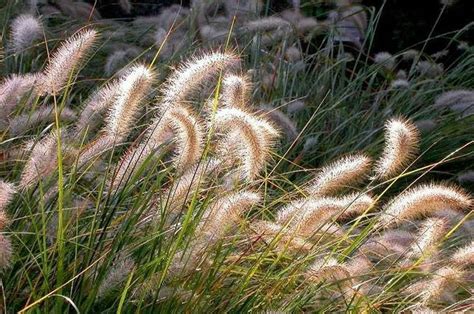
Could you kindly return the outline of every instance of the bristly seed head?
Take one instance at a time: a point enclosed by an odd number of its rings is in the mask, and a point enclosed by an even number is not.
[[[6,268],[10,265],[12,258],[12,247],[10,239],[4,235],[0,233],[0,270],[2,270]]]
[[[15,194],[16,190],[13,184],[11,183],[6,182],[0,179],[0,212],[4,211],[6,207],[12,199],[14,194]],[[0,229],[2,228],[0,224]]]
[[[352,187],[357,183],[363,180],[366,176],[371,164],[370,158],[362,154],[355,155],[351,155],[342,158],[323,167],[319,172],[309,188],[308,191],[311,195],[326,195],[335,193],[345,188]]]
[[[43,27],[41,21],[37,18],[30,14],[24,14],[15,18],[12,23],[11,28],[11,49],[16,53],[20,53],[24,50],[30,47],[37,40],[43,37]]]
[[[386,179],[395,176],[414,159],[413,158],[418,151],[419,133],[415,126],[410,122],[400,118],[389,120],[385,126],[385,146],[381,157],[377,162],[375,169],[376,177]]]
[[[117,86],[117,92],[114,104],[112,106],[108,114],[107,120],[107,124],[105,129],[108,134],[115,137],[117,141],[121,141],[129,133],[137,113],[139,110],[138,106],[145,96],[151,87],[154,77],[154,73],[144,65],[135,65],[128,70],[120,79]]]
[[[407,220],[414,219],[424,216],[427,216],[434,212],[448,208],[460,211],[471,209],[472,203],[472,198],[459,188],[438,184],[424,184],[406,191],[393,199],[386,207],[380,218],[380,224],[384,226],[390,226],[395,224],[399,224]]]
[[[169,78],[163,89],[163,98],[160,105],[163,112],[171,106],[182,103],[192,92],[209,78],[224,69],[236,67],[240,62],[239,58],[233,54],[214,52],[216,53],[206,54],[201,57],[190,60],[182,64]]]
[[[225,134],[224,140],[220,143],[222,149],[227,150],[231,147],[237,148],[230,153],[236,153],[233,157],[243,163],[242,172],[243,179],[252,180],[255,178],[265,165],[269,156],[269,151],[278,135],[277,131],[270,123],[263,119],[255,116],[240,109],[234,108],[225,108],[217,111],[215,117],[216,129]]]
[[[74,35],[64,42],[53,54],[49,63],[44,71],[44,76],[38,87],[39,94],[56,94],[62,90],[67,85],[73,71],[77,71],[80,66],[80,62],[85,58],[87,54],[94,44],[99,34],[93,29],[86,29]]]

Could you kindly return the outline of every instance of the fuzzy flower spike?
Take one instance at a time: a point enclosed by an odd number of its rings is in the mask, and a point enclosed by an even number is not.
[[[38,87],[38,92],[41,94],[56,94],[67,85],[69,79],[72,73],[77,70],[81,62],[93,46],[99,34],[93,29],[87,29],[77,33],[64,42],[53,54],[44,72],[44,76]]]
[[[162,112],[166,111],[169,107],[183,102],[191,95],[194,90],[202,84],[209,78],[219,73],[221,70],[235,67],[240,64],[239,58],[233,54],[229,53],[224,53],[214,52],[216,53],[206,54],[199,58],[193,59],[182,64],[170,77],[167,81],[162,91],[163,95],[161,102],[161,108]]]
[[[375,170],[376,177],[383,179],[387,179],[397,175],[411,162],[418,151],[419,133],[416,127],[410,122],[400,118],[388,121],[385,126],[385,147],[381,156],[376,165]]]
[[[24,50],[32,46],[32,44],[43,36],[43,29],[41,21],[37,18],[32,15],[28,14],[24,14],[15,18],[12,23],[11,28],[11,49],[16,53],[20,53]]]
[[[459,188],[438,184],[424,184],[406,191],[395,198],[386,206],[385,210],[380,217],[380,223],[384,226],[389,226],[402,223],[404,221],[430,215],[435,212],[448,208],[459,211],[467,210],[472,207],[472,198],[466,193]]]
[[[106,124],[102,130],[102,133],[94,142],[84,149],[79,158],[78,164],[82,165],[95,156],[114,146],[115,143],[120,143],[127,137],[140,110],[139,104],[148,93],[154,79],[154,73],[143,65],[135,65],[128,70],[120,79],[114,93],[115,98],[113,103],[109,110],[106,120]]]
[[[311,195],[317,194],[318,195],[326,195],[335,193],[347,187],[353,187],[354,184],[360,182],[366,176],[371,164],[370,158],[362,154],[355,155],[352,155],[342,158],[323,167],[319,172],[309,188],[308,191]]]

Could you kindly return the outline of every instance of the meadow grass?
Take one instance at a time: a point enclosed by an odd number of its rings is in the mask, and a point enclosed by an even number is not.
[[[457,184],[457,176],[473,169],[474,47],[465,47],[457,61],[438,71],[433,57],[419,50],[413,60],[405,57],[409,49],[387,56],[393,66],[373,56],[371,44],[380,12],[370,11],[361,50],[351,53],[337,40],[338,32],[330,23],[299,37],[280,19],[271,26],[230,19],[220,30],[217,19],[204,25],[198,11],[180,11],[168,20],[161,16],[160,33],[146,21],[110,21],[63,13],[41,16],[42,31],[24,46],[10,44],[16,34],[10,31],[13,19],[31,9],[11,0],[2,9],[0,121],[0,312],[305,312],[462,311],[472,309],[472,180]],[[444,107],[433,105],[445,91],[467,90],[467,94]],[[464,30],[442,35],[457,43]],[[109,57],[117,50],[123,51],[115,67]],[[258,30],[253,34],[239,31],[250,25]],[[216,42],[203,35],[211,33],[221,39]],[[49,111],[34,115],[48,105]]]

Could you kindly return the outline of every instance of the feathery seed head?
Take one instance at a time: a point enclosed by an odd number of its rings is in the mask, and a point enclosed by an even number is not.
[[[303,56],[299,48],[294,46],[287,48],[285,52],[285,57],[288,61],[293,63],[299,61],[303,59]]]
[[[4,211],[2,210],[0,210],[0,230],[2,230],[7,226],[8,222],[8,218]]]
[[[56,169],[57,161],[57,142],[55,134],[49,134],[49,135],[40,140],[33,148],[30,156],[24,167],[21,177],[19,185],[20,188],[25,189],[34,185],[44,177],[52,173]]]
[[[415,124],[418,130],[422,133],[427,133],[433,130],[437,127],[437,123],[435,120],[431,119],[426,119],[422,120],[419,120],[415,122]]]
[[[444,67],[442,63],[437,63],[430,61],[419,61],[416,66],[416,70],[421,74],[419,75],[429,78],[435,78],[443,74],[444,70]]]
[[[164,122],[168,124],[175,134],[176,144],[174,161],[176,168],[182,171],[194,165],[200,158],[203,151],[204,133],[202,130],[201,124],[198,120],[192,113],[190,110],[182,106],[168,109],[162,119]]]
[[[202,223],[198,232],[203,235],[209,240],[217,240],[224,235],[228,228],[238,223],[241,218],[241,215],[255,205],[260,201],[260,195],[257,193],[249,191],[238,191],[217,199],[209,208],[202,219]]]
[[[445,220],[440,218],[429,218],[423,222],[419,230],[417,237],[411,247],[411,255],[416,257],[421,256],[428,256],[432,254],[436,249],[439,244],[440,239],[443,237],[446,231],[447,224]]]
[[[16,190],[13,184],[11,183],[6,182],[0,179],[0,213],[4,211],[6,207],[12,199],[14,194],[15,194]],[[0,225],[0,229],[2,228]]]
[[[360,248],[360,252],[365,256],[372,258],[387,260],[391,261],[396,260],[406,255],[409,250],[410,245],[414,242],[414,236],[412,233],[398,229],[394,230],[388,230],[380,236],[375,237],[371,238],[364,244]]]
[[[74,19],[80,20],[88,22],[91,21],[95,21],[101,19],[100,15],[96,8],[90,4],[86,2],[77,1],[69,0],[56,0],[55,3],[58,6],[62,13],[71,17]]]
[[[97,124],[102,120],[102,113],[114,103],[118,94],[120,85],[118,80],[117,80],[102,87],[96,91],[88,98],[76,123],[75,132],[79,133],[87,129],[91,132]]]
[[[181,103],[198,87],[210,77],[225,69],[233,68],[240,64],[240,60],[236,55],[229,53],[224,53],[214,52],[216,53],[206,54],[201,57],[190,60],[182,64],[170,77],[167,81],[163,90],[163,98],[161,102],[162,110],[165,111],[169,107]]]
[[[374,199],[368,195],[355,193],[340,197],[328,197],[301,199],[296,200],[285,206],[277,212],[276,221],[281,224],[286,224],[290,222],[290,224],[301,223],[300,219],[308,219],[310,215],[320,215],[314,218],[310,220],[313,225],[308,227],[315,227],[315,219],[317,219],[321,222],[333,215],[336,215],[338,219],[345,219],[362,213],[375,203]]]
[[[465,267],[470,266],[474,264],[474,241],[470,241],[472,242],[466,246],[462,247],[456,251],[452,257],[451,256],[451,261],[456,265],[462,266]]]
[[[287,21],[281,18],[273,16],[270,16],[251,21],[245,24],[244,29],[249,32],[259,32],[270,31],[280,29],[290,30],[291,24]]]
[[[18,136],[23,134],[27,132],[32,129],[36,128],[43,123],[50,123],[55,121],[56,114],[54,106],[50,105],[46,106],[42,106],[37,109],[31,113],[27,113],[17,116],[13,118],[9,121],[9,132],[11,136]],[[66,107],[64,107],[59,114],[59,119],[62,121],[71,121],[75,119],[76,115],[74,111]]]
[[[375,167],[376,176],[385,179],[396,175],[413,160],[413,158],[418,151],[419,133],[415,126],[410,122],[400,118],[388,121],[385,126],[385,146],[382,154]]]
[[[226,132],[223,146],[238,147],[235,151],[236,159],[242,161],[243,165],[242,169],[244,178],[251,180],[260,172],[265,165],[269,155],[269,151],[278,135],[278,133],[270,123],[263,119],[255,116],[237,108],[224,108],[217,111],[215,116],[216,130]]]
[[[460,113],[463,117],[469,115],[474,114],[474,91],[470,90],[456,90],[452,91],[449,91],[442,94],[437,98],[433,107],[442,109],[444,108],[448,108],[453,111]]]
[[[453,266],[446,266],[439,269],[434,272],[432,278],[431,278],[417,282],[407,288],[406,291],[407,294],[415,295],[419,295],[423,303],[434,302],[440,302],[444,294],[454,290],[459,286],[459,282],[463,279],[465,272],[458,268]]]
[[[309,268],[306,272],[306,278],[312,282],[316,282],[316,283],[327,280],[336,281],[344,280],[345,279],[350,279],[351,275],[346,268],[335,259],[333,258],[329,258],[317,261],[309,267]]]
[[[286,115],[283,112],[268,105],[261,105],[260,110],[263,116],[268,118],[270,120],[276,125],[278,125],[279,129],[286,135],[288,141],[292,142],[297,138],[299,133],[294,122]]]
[[[107,121],[106,132],[110,135],[116,137],[119,142],[129,133],[139,108],[138,108],[140,101],[144,98],[151,87],[154,77],[153,72],[143,65],[135,65],[128,70],[121,78],[117,87],[117,93],[114,104],[112,106],[108,114]]]
[[[248,76],[240,76],[231,74],[224,77],[222,84],[222,93],[221,97],[223,105],[227,107],[232,107],[245,108],[248,102],[251,88],[251,84]]]
[[[278,224],[272,222],[266,221],[259,221],[252,223],[251,228],[257,235],[258,239],[263,239],[267,244],[271,243],[275,243],[276,248],[280,251],[308,252],[312,249],[312,244],[305,240],[292,233],[291,234],[282,226]]]
[[[421,55],[420,51],[414,49],[410,49],[402,53],[402,59],[405,61],[410,61],[414,60],[419,56]]]
[[[134,267],[135,265],[134,261],[130,258],[123,257],[119,257],[119,258],[114,264],[106,276],[101,282],[99,286],[97,294],[98,298],[101,298],[105,296],[113,290],[118,288],[118,286],[124,282]]]
[[[350,204],[344,202],[344,200],[326,197],[326,198],[300,200],[289,204],[280,211],[277,217],[277,221],[281,224],[290,224],[290,230],[301,236],[310,237],[317,231],[322,230],[323,232],[334,231],[330,227],[328,230],[327,226],[335,225],[337,224],[332,223],[331,218],[336,216],[347,208],[349,212],[352,211],[351,206],[354,206],[354,203]],[[359,205],[355,205],[356,208]]]
[[[39,82],[38,91],[41,95],[46,93],[55,94],[65,87],[72,73],[77,70],[80,64],[94,44],[99,34],[94,29],[86,29],[74,35],[64,42],[53,54],[50,61],[46,67],[42,81]]]
[[[37,18],[30,14],[24,14],[15,18],[12,23],[11,28],[11,39],[12,49],[15,53],[19,53],[28,48],[37,40],[43,37],[43,27],[41,21]]]
[[[36,74],[32,74],[18,75],[15,74],[7,78],[6,78],[0,86],[0,103],[1,113],[0,120],[7,118],[9,114],[13,111],[18,104],[19,100],[26,94],[32,91],[40,75]]]
[[[132,9],[132,5],[130,1],[128,0],[119,0],[118,3],[120,7],[126,14],[130,14]]]
[[[474,182],[474,170],[471,170],[467,171],[458,175],[458,179],[457,177],[458,182],[463,183],[470,183]]]
[[[2,234],[0,234],[0,270],[7,268],[10,264],[12,257],[12,247],[11,242],[9,238]]]
[[[404,79],[397,79],[393,81],[392,80],[390,87],[392,89],[404,89],[409,87],[410,86],[410,82],[408,80]]]
[[[287,106],[287,113],[290,115],[294,115],[304,110],[306,107],[305,103],[301,100],[293,100],[295,101],[291,101]]]
[[[176,182],[162,194],[169,199],[165,200],[167,204],[166,208],[171,212],[175,212],[182,208],[191,197],[200,187],[204,182],[208,181],[210,176],[218,171],[221,166],[221,162],[214,159],[203,161],[193,166],[176,179]]]
[[[316,176],[316,177],[307,191],[311,194],[322,195],[333,194],[346,187],[353,187],[353,184],[357,183],[363,180],[369,170],[371,162],[370,158],[362,154],[358,154],[356,155],[350,155],[335,161],[323,167]]]
[[[374,62],[382,66],[388,70],[393,70],[395,67],[396,66],[395,61],[396,61],[393,55],[387,52],[378,52],[374,57]]]
[[[389,226],[395,224],[399,224],[407,220],[429,215],[434,212],[448,208],[460,211],[470,209],[473,203],[472,199],[469,195],[459,188],[438,184],[424,184],[406,191],[396,197],[385,207],[385,211],[381,214],[380,221],[381,225]]]

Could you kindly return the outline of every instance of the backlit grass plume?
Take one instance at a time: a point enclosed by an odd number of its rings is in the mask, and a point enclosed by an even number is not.
[[[164,112],[169,107],[180,103],[184,101],[199,87],[209,78],[223,70],[234,68],[239,65],[240,61],[236,55],[229,53],[222,53],[217,52],[209,54],[205,54],[201,57],[190,60],[184,63],[175,71],[170,76],[162,89],[161,110]]]
[[[23,134],[30,130],[35,128],[42,124],[47,123],[51,123],[55,121],[55,117],[56,115],[55,111],[54,106],[43,106],[30,113],[26,113],[21,115],[16,116],[9,121],[9,130],[11,136],[18,136]],[[65,106],[58,114],[60,120],[65,122],[72,121],[76,118],[75,112]]]
[[[9,119],[9,115],[13,112],[18,105],[21,99],[26,96],[33,96],[34,94],[33,89],[36,83],[40,76],[36,74],[15,75],[15,74],[4,79],[0,87],[0,106],[1,110],[0,117],[0,121],[2,120],[6,121]]]
[[[205,186],[221,167],[221,162],[215,159],[211,159],[206,161],[203,161],[195,165],[176,178],[174,182],[172,182],[170,187],[168,188],[160,195],[161,199],[157,200],[163,205],[157,207],[161,209],[161,206],[168,209],[169,212],[173,212],[175,213],[182,209],[194,196],[194,195],[201,187]]]
[[[468,267],[473,265],[474,263],[474,241],[470,241],[472,242],[465,246],[458,249],[451,257],[451,261],[455,264],[464,267]]]
[[[454,91],[449,91],[442,94],[437,98],[434,104],[434,108],[442,109],[447,108],[451,110],[459,113],[463,117],[474,114],[474,91],[470,90],[452,90]]]
[[[407,288],[406,293],[412,296],[418,296],[423,304],[429,303],[444,302],[452,300],[452,294],[456,289],[460,287],[464,277],[466,275],[465,271],[453,266],[445,266],[435,271],[430,278],[417,282]]]
[[[257,204],[261,198],[259,194],[251,191],[238,191],[218,198],[209,206],[201,220],[201,224],[198,228],[198,235],[201,235],[206,243],[217,241],[222,238],[222,237],[229,228],[238,224],[241,219],[241,215]]]
[[[250,95],[251,89],[251,85],[247,76],[243,76],[235,75],[231,74],[224,77],[222,84],[222,93],[221,97],[222,101],[222,105],[226,107],[232,107],[245,108],[248,104],[248,100]]]
[[[139,110],[138,106],[143,99],[148,93],[154,78],[154,73],[144,65],[135,65],[128,70],[120,79],[117,89],[117,93],[114,104],[110,109],[107,118],[105,132],[120,141],[129,133],[133,123]]]
[[[90,62],[83,62],[98,36],[94,30],[84,29],[57,48],[43,73],[29,73],[40,67],[54,42],[34,46],[38,55],[8,53],[2,61],[0,71],[6,74],[0,88],[0,310],[27,312],[171,312],[266,312],[277,309],[286,312],[377,312],[408,311],[412,308],[453,311],[469,306],[472,260],[472,197],[465,191],[451,185],[426,183],[439,177],[452,181],[457,174],[469,172],[471,143],[466,126],[433,116],[425,104],[448,85],[469,91],[470,59],[462,57],[462,66],[452,64],[434,82],[416,72],[416,59],[406,73],[399,71],[407,62],[396,62],[398,52],[388,63],[390,70],[378,73],[367,54],[377,20],[364,18],[373,11],[352,5],[352,1],[339,1],[325,22],[306,17],[309,1],[264,20],[258,18],[261,1],[192,1],[203,9],[197,12],[178,5],[163,10],[159,16],[96,21],[108,39]],[[46,40],[84,26],[67,19],[57,9],[84,20],[94,19],[94,6],[68,0],[56,0],[54,6],[42,3],[36,7],[48,24]],[[411,114],[418,122],[429,119],[436,122],[429,136],[437,142],[416,160],[429,165],[407,171],[418,149],[418,132],[410,121],[394,117],[385,124],[385,150],[373,169],[380,126],[389,114]],[[186,59],[200,39],[204,45],[215,45],[210,36],[234,48],[246,58],[214,48],[198,57]],[[392,88],[396,79],[409,79],[409,88]],[[278,148],[280,135],[286,135],[292,143]],[[78,70],[84,66],[80,84],[74,83]],[[250,38],[239,32],[251,29],[258,33]],[[128,62],[134,55],[145,63]],[[461,184],[468,189],[471,182],[462,179]],[[352,42],[350,54],[345,51],[347,42]],[[196,17],[200,33],[193,28]],[[12,13],[18,11],[13,0]]]
[[[327,224],[332,224],[333,220],[347,218],[362,213],[374,204],[374,200],[367,195],[358,197],[352,194],[351,196],[338,198],[328,197],[303,199],[297,200],[284,207],[278,212],[276,221],[280,224],[284,225],[289,224],[291,230],[301,236],[309,237],[320,228]]]
[[[120,85],[118,80],[116,80],[108,84],[107,84],[94,92],[87,100],[76,122],[75,130],[77,135],[86,130],[90,132],[95,130],[95,127],[100,123],[102,119],[102,115],[106,110],[110,108],[115,101],[118,94]]]
[[[138,147],[130,149],[123,157],[118,166],[117,173],[114,179],[113,185],[124,183],[129,179],[129,175],[139,168],[142,163],[151,154],[160,154],[157,150],[159,147],[168,144],[172,144],[174,152],[173,160],[175,166],[178,171],[182,172],[191,167],[199,160],[203,151],[203,141],[204,135],[200,123],[190,110],[182,106],[174,108],[169,108],[161,118],[157,119],[157,123],[150,126],[148,136]]]
[[[299,223],[307,226],[311,228],[317,226],[316,222],[322,223],[330,217],[333,216],[341,220],[360,215],[362,213],[376,202],[369,195],[359,195],[355,193],[342,197],[320,197],[300,199],[294,201],[285,206],[277,212],[277,216],[276,221],[283,225],[288,223],[292,224]],[[301,219],[306,220],[304,223],[300,221]],[[312,223],[307,223],[309,219]]]
[[[11,262],[12,256],[12,245],[10,239],[5,235],[1,233],[2,231],[0,230],[0,271],[1,271],[9,266]]]
[[[349,188],[353,188],[355,184],[360,182],[367,177],[371,164],[371,160],[368,156],[361,154],[357,154],[344,157],[321,168],[316,177],[308,188],[308,193],[312,195],[328,195],[336,193],[343,189]]]
[[[16,190],[13,184],[0,180],[0,212],[4,212],[6,209],[6,207],[11,200]],[[0,226],[1,229],[4,226]]]
[[[424,184],[405,191],[388,203],[380,217],[380,223],[384,226],[389,226],[425,216],[429,216],[438,211],[448,208],[462,212],[470,209],[472,205],[472,198],[459,188],[440,184]]]
[[[289,142],[293,142],[297,138],[299,133],[295,124],[290,118],[281,111],[277,109],[267,105],[261,105],[259,108],[263,116],[264,116],[274,123],[286,137]]]
[[[225,132],[223,143],[223,147],[235,147],[235,150],[231,153],[235,154],[233,157],[242,163],[242,177],[251,180],[255,178],[264,167],[268,159],[271,147],[278,136],[277,130],[268,122],[262,118],[257,117],[237,108],[224,108],[217,111],[215,117],[216,129],[221,132]]]
[[[392,119],[385,124],[385,146],[382,155],[376,164],[375,170],[376,176],[385,179],[398,175],[413,159],[413,158],[418,151],[419,136],[418,131],[412,123],[403,119]]]
[[[32,15],[28,14],[24,14],[19,16],[14,19],[11,25],[11,40],[11,49],[16,53],[20,53],[32,46],[34,42],[42,38],[43,36],[43,27],[41,21],[36,17]]]
[[[56,94],[62,90],[68,83],[71,78],[73,73],[79,69],[82,65],[81,63],[90,51],[98,37],[98,32],[90,28],[77,33],[61,44],[61,45],[52,55],[47,66],[46,67],[42,78],[39,82],[37,88],[40,94]]]
[[[143,65],[135,65],[128,70],[119,80],[117,84],[110,89],[105,91],[106,94],[113,94],[113,103],[109,108],[105,124],[99,137],[82,151],[79,158],[78,164],[82,165],[89,160],[94,157],[109,149],[125,140],[132,128],[135,120],[140,109],[139,104],[143,101],[150,89],[154,78],[154,73]],[[99,103],[100,106],[104,103]]]
[[[15,192],[15,188],[12,183],[8,183],[0,179],[0,272],[10,264],[12,255],[12,247],[10,239],[2,233],[8,222],[7,217],[5,211],[7,206],[12,199]]]
[[[437,246],[441,245],[441,240],[447,231],[447,225],[445,220],[438,218],[427,218],[421,225],[419,229],[418,234],[414,242],[411,246],[411,252],[408,254],[410,258],[421,257],[425,258],[429,257],[435,253],[437,249]]]
[[[200,122],[194,115],[191,110],[181,106],[181,107],[172,108],[168,109],[160,121],[160,125],[162,123],[166,124],[174,132],[175,150],[174,162],[176,167],[180,172],[195,164],[199,159],[203,151],[203,147],[204,133]],[[156,134],[152,128],[152,133],[150,136],[150,141],[159,141],[161,134]]]
[[[55,171],[57,164],[57,140],[55,134],[49,134],[34,144],[29,157],[23,169],[19,185],[20,188],[25,189],[31,187],[36,184],[42,179]]]

